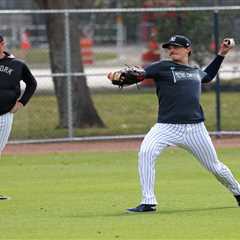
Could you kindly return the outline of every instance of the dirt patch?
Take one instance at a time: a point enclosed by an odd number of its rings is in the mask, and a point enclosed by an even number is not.
[[[90,152],[107,151],[111,152],[116,151],[138,151],[140,145],[143,139],[135,139],[131,140],[127,140],[119,140],[97,141],[75,142],[48,143],[34,144],[8,144],[4,150],[2,155],[17,154],[42,154],[47,153],[80,152]],[[213,139],[213,144],[214,142],[215,147],[240,147],[240,138],[220,138],[218,139]]]

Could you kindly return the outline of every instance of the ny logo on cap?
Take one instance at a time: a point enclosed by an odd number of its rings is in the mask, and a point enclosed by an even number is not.
[[[175,41],[176,39],[176,37],[174,36],[172,37],[171,37],[170,41]]]

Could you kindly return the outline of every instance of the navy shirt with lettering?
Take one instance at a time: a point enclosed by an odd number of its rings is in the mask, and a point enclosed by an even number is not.
[[[200,68],[176,63],[172,61],[161,61],[153,63],[145,68],[145,78],[150,78],[154,79],[156,86],[156,91],[159,103],[158,118],[158,123],[186,124],[197,123],[204,121],[204,114],[200,104],[201,84],[210,82],[216,75],[224,58],[223,56],[217,55],[215,59],[209,64],[205,70],[201,70]]]
[[[5,52],[5,57],[0,60],[0,116],[10,111],[15,104],[18,99],[24,105],[26,105],[36,89],[37,83],[35,79],[28,68],[25,63],[17,59],[11,55]],[[20,82],[21,80],[25,82],[26,86],[25,91],[21,97],[21,93]]]

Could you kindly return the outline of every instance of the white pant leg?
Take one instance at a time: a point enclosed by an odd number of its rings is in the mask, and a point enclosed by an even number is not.
[[[172,124],[162,124],[156,123],[147,134],[144,139],[141,145],[139,153],[138,164],[139,174],[142,191],[142,199],[141,204],[158,204],[154,193],[155,179],[155,161],[156,159],[166,147],[174,144],[178,141],[179,137],[178,132],[181,132],[177,126]]]
[[[11,132],[12,125],[13,121],[13,114],[11,113],[7,113],[5,114],[0,116],[0,154],[6,145]]]
[[[207,170],[214,174],[215,177],[235,195],[240,195],[240,185],[231,172],[228,167],[223,164],[223,163],[219,161],[214,147],[210,137],[205,127],[204,122],[199,124],[194,124],[192,130],[187,131],[185,138],[185,147],[189,149],[193,154]]]

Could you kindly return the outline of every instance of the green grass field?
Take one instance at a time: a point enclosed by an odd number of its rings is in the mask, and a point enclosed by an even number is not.
[[[31,51],[29,51],[24,60],[28,64],[32,67],[34,67],[34,66],[38,68],[49,66],[50,62],[49,61],[49,50],[45,48],[32,48]],[[94,61],[95,62],[101,61],[106,61],[113,60],[117,58],[117,54],[114,52],[107,52],[101,51],[103,52],[94,52],[94,57],[93,55]],[[22,56],[21,49],[13,49],[12,51],[15,56],[21,58],[22,58]]]
[[[157,213],[132,214],[126,213],[124,209],[134,206],[139,203],[140,195],[137,172],[137,152],[106,153],[102,152],[90,153],[55,154],[7,156],[3,154],[0,165],[1,192],[12,197],[9,201],[0,201],[0,239],[52,239],[170,239],[227,239],[239,239],[240,231],[240,211],[230,193],[216,181],[214,177],[204,170],[193,157],[183,150],[170,148],[161,157],[157,163],[157,181],[156,190],[159,204]],[[239,168],[240,164],[239,159],[240,149],[219,149],[219,158],[231,168],[236,177],[240,179]]]
[[[75,129],[74,136],[85,136],[137,134],[145,134],[152,126],[156,122],[157,114],[157,99],[154,91],[146,91],[142,90],[130,92],[120,90],[116,92],[98,92],[91,94],[96,108],[100,116],[106,124],[107,128],[95,128]],[[50,96],[34,96],[31,102],[21,111],[17,113],[15,117],[11,139],[53,138],[58,137],[66,137],[68,134],[66,129],[58,128],[58,110],[55,96]],[[233,93],[222,93],[221,97],[222,105],[222,130],[231,131],[240,130],[239,124],[240,114],[240,108],[235,107],[239,105],[239,92]],[[210,131],[214,131],[216,128],[215,99],[215,94],[211,92],[202,94],[202,104],[206,117],[206,126]]]

